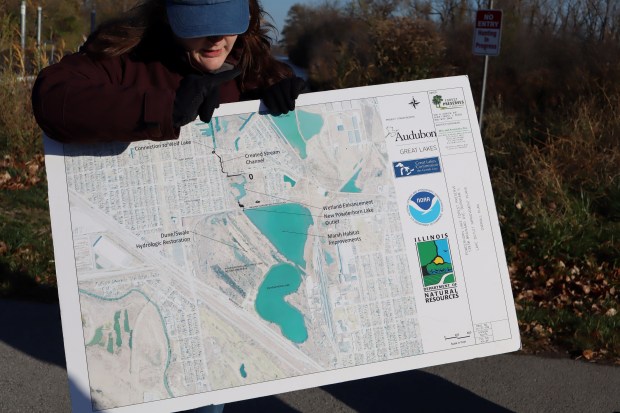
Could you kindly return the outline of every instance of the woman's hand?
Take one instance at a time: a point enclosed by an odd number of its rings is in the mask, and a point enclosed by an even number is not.
[[[241,73],[240,69],[236,68],[215,74],[189,74],[182,79],[176,93],[173,108],[173,125],[177,128],[185,125],[193,121],[199,116],[201,120],[206,123],[210,122],[212,116],[214,111],[219,105],[219,93],[220,85],[233,79]]]
[[[294,77],[292,78],[286,78],[270,86],[261,93],[261,98],[271,114],[275,116],[287,113],[295,109],[295,101],[305,86],[304,80],[298,77]]]

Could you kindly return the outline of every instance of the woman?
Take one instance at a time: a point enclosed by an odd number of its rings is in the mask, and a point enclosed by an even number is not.
[[[274,116],[294,109],[295,100],[304,86],[303,80],[294,76],[290,68],[272,57],[265,28],[261,26],[263,12],[256,0],[147,0],[118,19],[104,25],[89,37],[78,53],[64,57],[59,63],[46,68],[37,77],[32,96],[34,114],[41,128],[52,138],[65,143],[86,143],[112,141],[165,140],[178,138],[180,127],[200,117],[205,122],[210,121],[213,111],[221,103],[260,98]],[[222,412],[223,405],[194,410],[198,412]]]
[[[108,141],[165,140],[178,138],[180,127],[200,117],[202,121],[209,122],[214,110],[221,103],[261,98],[273,115],[286,113],[294,108],[295,100],[304,86],[303,80],[294,76],[290,68],[272,57],[266,28],[261,26],[263,12],[257,0],[147,0],[119,18],[102,26],[89,37],[78,53],[64,57],[60,62],[41,71],[33,89],[32,102],[36,120],[49,137],[65,143],[86,143]]]

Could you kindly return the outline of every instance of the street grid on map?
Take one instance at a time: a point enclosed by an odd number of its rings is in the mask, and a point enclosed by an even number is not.
[[[385,136],[374,98],[306,106],[280,118],[252,113],[219,117],[208,124],[197,122],[186,128],[178,141],[84,147],[65,145],[65,162],[84,336],[92,400],[97,408],[116,407],[411,356],[423,352],[408,261],[386,153]],[[266,301],[291,314],[289,318],[273,321],[261,305]]]

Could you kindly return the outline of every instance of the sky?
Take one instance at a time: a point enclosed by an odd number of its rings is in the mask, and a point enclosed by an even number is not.
[[[314,4],[319,0],[260,0],[261,6],[262,4],[264,10],[271,15],[273,22],[279,33],[281,33],[284,23],[286,17],[291,6],[295,4],[300,4],[309,5]],[[278,40],[281,40],[281,35],[278,35]]]

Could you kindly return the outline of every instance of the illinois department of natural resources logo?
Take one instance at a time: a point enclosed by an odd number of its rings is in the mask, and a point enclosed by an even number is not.
[[[452,255],[450,250],[449,241],[447,234],[437,234],[439,235],[420,237],[416,238],[416,245],[420,262],[424,290],[425,302],[429,303],[455,299],[459,299],[458,289],[454,271]]]
[[[442,213],[442,204],[438,196],[434,192],[424,189],[414,192],[409,198],[407,208],[410,217],[416,222],[423,225],[430,225],[436,222],[440,217]]]

